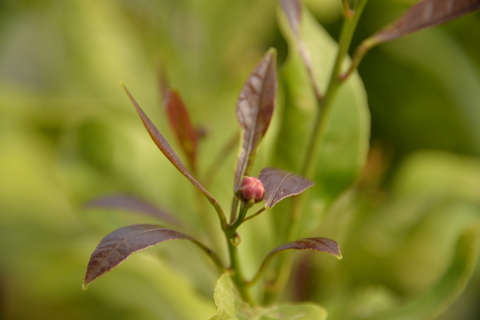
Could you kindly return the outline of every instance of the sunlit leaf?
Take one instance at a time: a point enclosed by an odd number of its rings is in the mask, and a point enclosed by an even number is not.
[[[287,197],[299,194],[315,184],[313,182],[300,176],[287,171],[275,168],[264,168],[260,173],[259,178],[263,184],[266,192],[265,201],[265,205],[267,208],[271,208],[278,202]]]
[[[121,83],[122,86],[132,103],[135,108],[152,139],[162,152],[173,165],[194,185],[208,198],[211,203],[218,203],[216,199],[196,180],[186,168],[177,155],[160,132],[143,111],[125,86]]]
[[[423,0],[412,6],[403,16],[387,27],[373,36],[375,42],[380,43],[392,40],[411,33],[430,27],[445,23],[476,10],[480,8],[480,0]]]
[[[224,273],[218,281],[214,293],[215,302],[218,308],[217,314],[209,320],[298,320],[323,320],[327,318],[327,313],[325,309],[312,303],[292,304],[285,304],[275,305],[268,307],[251,307],[245,304],[241,299],[232,281],[228,275]]]
[[[85,288],[98,277],[111,270],[117,266],[133,253],[142,250],[159,243],[169,240],[187,240],[191,241],[205,249],[207,248],[191,237],[180,232],[155,225],[145,224],[139,224],[125,227],[115,230],[103,238],[92,254],[88,264],[86,274],[84,279],[83,286]]]
[[[168,91],[164,97],[164,102],[170,125],[180,146],[187,157],[189,165],[194,173],[196,170],[197,143],[198,141],[197,132],[190,119],[189,113],[180,95],[177,90],[172,89]]]
[[[91,200],[85,204],[85,208],[104,208],[121,209],[146,214],[174,224],[179,224],[179,220],[175,217],[161,209],[142,199],[127,195],[118,194],[114,195],[110,195],[104,196]]]
[[[236,169],[235,186],[238,186],[240,181],[248,172],[252,165],[258,145],[265,134],[267,130],[271,120],[275,105],[276,91],[277,87],[276,76],[276,50],[270,49],[258,64],[250,75],[240,93],[237,104],[236,111],[238,120],[243,130],[241,149],[238,157]]]

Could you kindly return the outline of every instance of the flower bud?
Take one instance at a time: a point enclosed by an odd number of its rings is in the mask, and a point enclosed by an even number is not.
[[[242,200],[246,202],[253,201],[255,203],[261,202],[265,196],[265,192],[263,184],[260,180],[254,177],[245,177],[241,182],[239,187],[236,193],[238,197]]]

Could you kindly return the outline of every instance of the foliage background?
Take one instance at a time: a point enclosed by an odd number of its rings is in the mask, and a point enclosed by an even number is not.
[[[208,224],[195,215],[194,192],[154,147],[118,84],[122,79],[169,141],[173,141],[160,108],[156,71],[161,61],[166,65],[172,84],[179,89],[196,123],[207,129],[207,137],[201,144],[200,165],[206,167],[211,163],[211,157],[235,130],[234,105],[243,82],[261,55],[271,46],[278,47],[280,63],[286,58],[286,46],[277,29],[275,1],[162,1],[2,0],[0,5],[0,253],[0,317],[7,319],[203,319],[213,315],[215,308],[211,298],[217,275],[209,271],[207,262],[188,244],[174,243],[134,256],[86,291],[81,291],[81,283],[90,253],[104,234],[118,227],[133,223],[153,222],[150,218],[121,212],[84,211],[81,206],[85,201],[101,194],[126,192],[143,197],[204,229]],[[390,269],[392,262],[370,256],[357,248],[343,247],[346,258],[341,264],[348,264],[348,256],[357,254],[354,267],[344,267],[354,288],[375,284],[404,295],[422,291],[442,271],[449,256],[449,244],[438,240],[454,238],[460,226],[477,220],[480,213],[480,45],[480,14],[474,13],[459,20],[377,48],[367,55],[359,70],[368,94],[372,120],[372,156],[361,184],[350,197],[348,212],[366,212],[380,231],[394,222],[383,221],[381,211],[394,211],[395,217],[410,216],[404,212],[422,212],[408,221],[421,220],[416,236],[434,243],[410,239],[412,246],[404,246],[396,261],[405,261],[399,271],[379,275],[374,269]],[[409,0],[370,0],[355,37],[357,43],[400,15],[413,2]],[[444,319],[478,319],[480,311],[476,302],[480,294],[480,273],[478,267],[465,293],[447,312]],[[338,35],[340,20],[340,0],[308,1],[309,8],[334,37]],[[227,203],[232,182],[234,154],[226,159],[211,190]],[[319,304],[329,303],[325,296],[312,294]],[[419,251],[415,260],[401,258],[415,250]],[[260,155],[260,164],[269,157]],[[380,300],[391,295],[376,295]]]

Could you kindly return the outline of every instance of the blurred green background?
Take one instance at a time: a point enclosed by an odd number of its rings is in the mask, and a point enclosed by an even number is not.
[[[171,84],[179,89],[196,123],[208,132],[200,147],[200,167],[209,167],[211,157],[236,130],[234,108],[240,88],[256,62],[269,47],[278,47],[280,64],[288,54],[276,24],[276,1],[129,0],[33,0],[27,1],[1,0],[0,11],[0,319],[206,319],[216,311],[211,297],[217,274],[208,270],[210,266],[191,244],[175,243],[133,256],[112,273],[101,278],[86,291],[80,289],[89,256],[101,238],[111,230],[128,224],[155,222],[148,217],[121,212],[82,209],[83,202],[103,194],[124,192],[142,197],[200,226],[203,222],[194,213],[194,193],[188,182],[176,172],[152,143],[117,82],[122,80],[169,141],[174,141],[162,113],[156,75],[159,65],[165,65]],[[479,220],[480,206],[480,16],[478,12],[447,24],[376,48],[367,55],[359,70],[367,91],[372,120],[372,156],[361,184],[350,197],[348,220],[360,221],[349,239],[364,239],[359,245],[385,238],[386,231],[405,226],[409,239],[419,250],[415,258],[403,259],[413,251],[406,244],[394,260],[384,261],[353,246],[344,248],[345,257],[358,255],[356,263],[340,271],[349,273],[349,285],[382,283],[382,287],[406,295],[423,291],[443,269],[459,230]],[[369,0],[355,37],[354,45],[400,15],[414,1],[404,0]],[[478,266],[466,291],[443,319],[479,319],[480,273]],[[336,39],[340,28],[340,0],[306,1],[317,18]],[[224,203],[228,202],[233,176],[234,154],[227,156],[211,190]],[[313,293],[309,298],[328,304],[324,295]],[[371,291],[373,299],[389,299],[379,291]],[[365,236],[371,229],[384,230],[371,239]],[[396,271],[373,272],[373,268]],[[397,241],[407,239],[402,232]]]

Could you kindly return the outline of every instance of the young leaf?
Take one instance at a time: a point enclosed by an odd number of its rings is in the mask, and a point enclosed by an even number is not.
[[[284,170],[273,168],[264,168],[260,173],[259,178],[263,184],[266,192],[265,201],[265,205],[267,208],[271,208],[278,202],[287,197],[299,194],[308,188],[314,186],[313,182],[300,176]]]
[[[196,166],[197,146],[198,138],[197,133],[192,123],[187,109],[180,95],[177,90],[172,89],[168,91],[164,97],[164,102],[170,125],[180,146],[187,157],[190,167],[193,172],[196,172]]]
[[[351,64],[348,70],[341,78],[346,79],[358,66],[365,55],[370,49],[379,44],[396,39],[401,37],[421,30],[448,22],[476,10],[480,9],[480,0],[423,0],[414,5],[400,18],[380,31],[366,39],[357,47]]]
[[[93,280],[116,267],[133,253],[142,250],[159,243],[169,240],[188,240],[193,242],[213,258],[218,267],[222,265],[221,264],[211,250],[193,238],[180,232],[155,225],[145,224],[139,224],[125,227],[115,230],[103,238],[92,254],[88,264],[86,273],[83,284],[84,290]]]
[[[122,209],[141,213],[149,215],[162,220],[168,222],[178,225],[180,224],[179,220],[175,217],[146,201],[142,199],[127,195],[116,194],[118,195],[113,195],[103,196],[92,200],[86,203],[85,206],[87,208],[105,208]]]
[[[253,163],[256,151],[259,143],[267,131],[274,110],[277,86],[276,79],[276,50],[270,49],[258,64],[250,75],[240,93],[236,108],[237,118],[243,130],[241,149],[237,161],[235,183],[235,188],[237,188],[240,181],[248,172]]]
[[[286,320],[302,319],[303,320],[324,320],[328,317],[325,309],[312,303],[292,304],[285,304],[275,305],[268,307],[251,307],[245,304],[241,299],[233,283],[228,274],[223,274],[217,282],[214,292],[214,296],[215,302],[218,308],[217,314],[209,320],[253,320],[251,319],[265,320],[269,319]]]
[[[226,224],[226,219],[223,211],[219,205],[217,200],[194,178],[181,161],[163,136],[143,111],[125,86],[121,83],[122,87],[128,96],[140,117],[144,125],[152,139],[158,147],[167,158],[189,181],[200,190],[214,207],[219,218],[222,228],[225,228]]]
[[[278,254],[286,250],[313,250],[328,253],[334,256],[338,259],[342,259],[343,258],[341,253],[337,242],[331,239],[318,237],[312,238],[307,238],[287,243],[278,247],[274,249],[268,253],[254,278],[248,283],[251,285],[257,282],[264,271],[273,258]]]
[[[399,19],[392,24],[373,36],[376,42],[380,43],[395,39],[408,34],[430,27],[445,23],[476,10],[480,8],[480,0],[423,0],[414,5]]]
[[[267,255],[266,259],[282,251],[293,249],[296,250],[312,250],[321,251],[332,255],[339,259],[342,259],[342,255],[340,251],[339,246],[337,242],[331,239],[318,237],[312,238],[307,238],[287,243],[278,247],[274,249]]]

